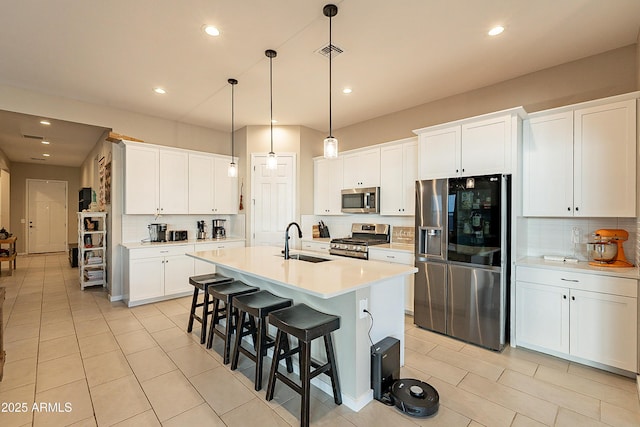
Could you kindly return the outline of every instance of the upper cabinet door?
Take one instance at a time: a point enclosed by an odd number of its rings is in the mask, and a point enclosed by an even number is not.
[[[344,160],[343,183],[343,189],[354,188],[380,187],[380,147],[374,149],[366,150],[342,156]]]
[[[157,148],[126,144],[125,149],[125,157],[124,214],[155,214],[159,213],[159,151]]]
[[[524,122],[523,153],[523,216],[561,217],[573,215],[573,111],[532,118]]]
[[[512,145],[511,128],[511,116],[503,116],[466,124],[461,125],[461,176],[472,176],[502,173],[510,173]]]
[[[215,157],[214,188],[214,195],[213,214],[234,214],[238,213],[239,202],[238,195],[238,181],[237,177],[228,177],[228,168],[231,158],[229,157]]]
[[[574,153],[574,215],[594,217],[636,217],[636,99],[625,101],[583,109],[575,110]]]
[[[213,212],[214,200],[214,177],[215,161],[213,156],[189,153],[189,214],[210,214]]]
[[[426,132],[419,134],[419,156],[418,171],[419,179],[433,179],[453,177],[460,175],[460,163],[461,155],[460,151],[461,139],[461,127],[457,125],[449,128]]]
[[[413,141],[381,148],[381,187],[380,214],[385,215],[413,215],[415,203],[415,182],[417,178],[417,142]]]
[[[160,204],[160,214],[187,214],[189,205],[189,168],[188,153],[184,151],[164,150],[159,150],[159,165],[160,177],[159,182]]]
[[[314,161],[314,215],[341,215],[341,192],[343,184],[343,158],[339,157],[335,159],[318,159]]]
[[[380,204],[380,214],[385,215],[402,215],[404,207],[404,183],[402,166],[403,166],[403,145],[397,145],[395,146],[385,147],[381,148],[381,181]]]

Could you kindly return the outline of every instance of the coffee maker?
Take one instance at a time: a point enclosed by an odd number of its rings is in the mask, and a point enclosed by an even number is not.
[[[167,224],[165,223],[153,223],[148,225],[150,240],[152,242],[166,242],[166,238]]]
[[[205,221],[203,220],[199,220],[201,221],[197,221],[197,230],[198,228],[197,235],[197,239],[200,240],[206,239]]]
[[[218,239],[222,239],[226,237],[226,232],[224,226],[225,219],[214,219],[212,222],[213,227],[212,230],[212,238]]]

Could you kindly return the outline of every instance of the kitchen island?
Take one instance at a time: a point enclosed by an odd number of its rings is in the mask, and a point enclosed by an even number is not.
[[[343,404],[357,412],[373,399],[370,384],[370,351],[371,341],[376,342],[388,336],[401,340],[401,364],[404,359],[404,277],[418,271],[412,266],[333,256],[323,256],[326,261],[312,262],[295,259],[285,260],[281,253],[281,248],[260,246],[195,252],[186,254],[199,260],[215,264],[217,272],[279,295],[293,299],[295,303],[304,303],[318,310],[341,316],[341,328],[334,333],[337,368],[342,390]],[[331,386],[327,376],[314,377],[314,384],[331,395]],[[314,358],[326,360],[323,349],[315,341],[311,351]],[[362,308],[369,310],[374,321],[369,338],[368,333],[372,319]]]

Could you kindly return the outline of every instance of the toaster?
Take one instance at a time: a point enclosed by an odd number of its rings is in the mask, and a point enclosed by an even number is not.
[[[179,241],[188,240],[188,235],[187,230],[169,230],[168,233],[168,240],[171,241]]]

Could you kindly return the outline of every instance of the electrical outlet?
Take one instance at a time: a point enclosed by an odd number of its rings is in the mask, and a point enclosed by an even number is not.
[[[579,244],[580,242],[581,229],[578,227],[573,227],[572,230],[572,243],[575,244]]]
[[[368,299],[366,298],[359,300],[359,310],[360,318],[365,318],[367,317],[367,313],[363,310],[368,310]]]

